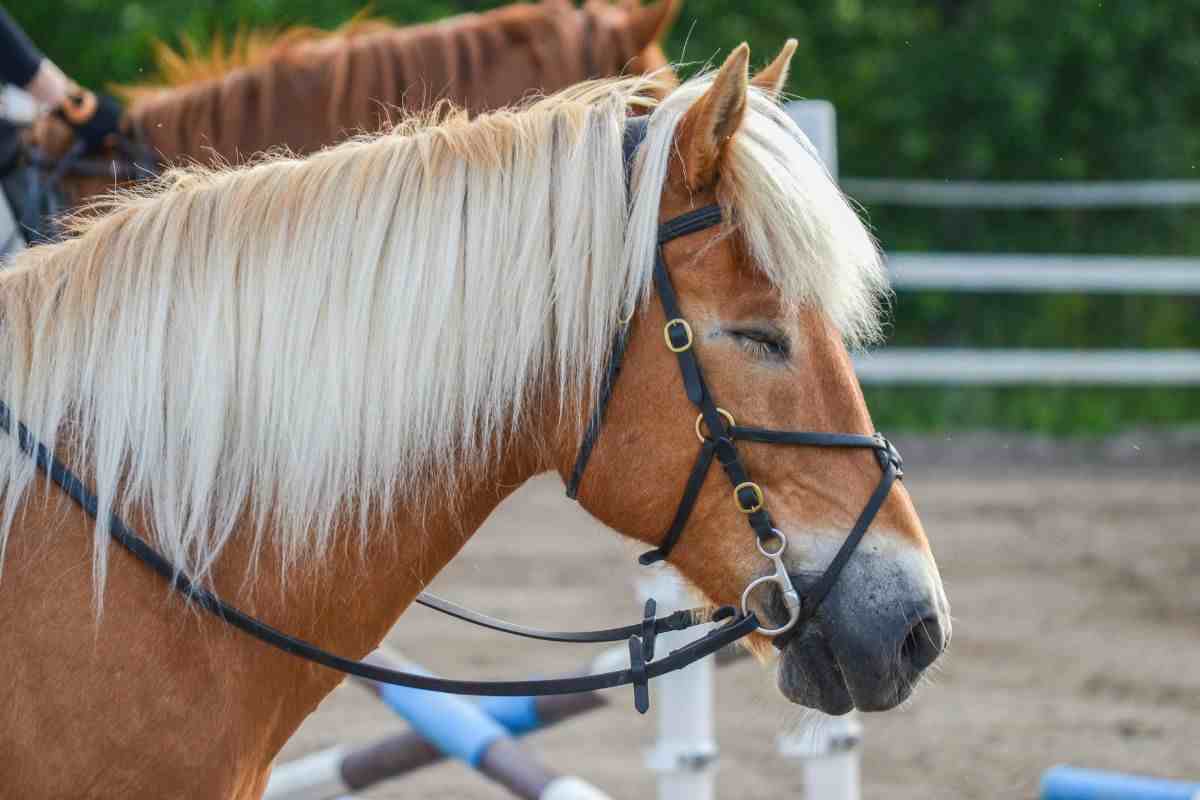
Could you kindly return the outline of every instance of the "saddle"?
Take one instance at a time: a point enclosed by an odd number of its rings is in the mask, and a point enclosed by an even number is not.
[[[25,135],[26,128],[0,118],[0,258],[5,258],[29,245],[53,239],[59,233],[53,219],[69,206],[67,198],[61,184],[61,173],[52,180],[41,168],[38,154]]]
[[[138,131],[132,130],[114,136],[113,152],[103,155],[88,154],[84,141],[77,140],[62,156],[50,156],[28,136],[29,128],[0,118],[0,207],[0,259],[28,245],[56,240],[63,232],[58,220],[75,202],[64,187],[64,178],[71,176],[100,176],[115,182],[135,181],[156,175],[159,167]]]

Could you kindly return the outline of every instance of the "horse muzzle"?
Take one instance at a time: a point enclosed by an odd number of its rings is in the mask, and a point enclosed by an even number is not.
[[[950,641],[951,623],[940,580],[921,567],[926,559],[901,559],[860,551],[849,561],[841,577],[812,616],[775,641],[781,652],[777,685],[788,700],[832,714],[842,714],[856,708],[862,711],[886,711],[905,701],[912,693],[924,672],[941,656]],[[801,597],[820,575],[792,573],[789,577]],[[781,591],[768,600],[767,616],[784,618],[786,612]]]

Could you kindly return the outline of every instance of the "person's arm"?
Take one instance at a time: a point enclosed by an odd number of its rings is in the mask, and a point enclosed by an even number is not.
[[[4,8],[0,6],[0,81],[13,84],[28,91],[43,104],[49,107],[57,107],[65,97],[69,87],[69,81],[63,73],[39,51],[20,27]]]
[[[16,22],[0,6],[0,81],[14,84],[26,90],[43,106],[54,111],[71,126],[90,152],[99,149],[108,135],[118,130],[121,116],[120,106],[111,98],[82,89],[70,79],[51,61],[40,52]]]
[[[43,58],[34,78],[23,88],[46,108],[58,108],[62,106],[70,94],[75,84],[48,58]]]

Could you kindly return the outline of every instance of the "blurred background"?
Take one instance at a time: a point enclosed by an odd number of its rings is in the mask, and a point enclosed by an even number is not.
[[[849,191],[863,203],[878,237],[889,252],[1193,256],[1200,250],[1200,209],[1193,205],[1117,202],[1115,207],[971,207],[960,200],[951,205],[915,207],[873,196],[857,178],[969,181],[1135,181],[1199,179],[1200,154],[1200,2],[1033,2],[1029,0],[815,0],[803,2],[687,0],[664,45],[670,59],[695,68],[747,40],[760,64],[791,35],[799,40],[788,90],[797,97],[826,99],[837,108],[841,173]],[[907,347],[1083,349],[1171,349],[1200,347],[1200,298],[1172,292],[1026,292],[1003,287],[985,292],[902,289],[889,333],[890,344]],[[201,43],[245,29],[306,24],[333,28],[364,8],[357,0],[226,0],[222,2],[67,0],[53,3],[11,3],[8,9],[67,74],[92,87],[143,80],[153,71],[152,44],[159,39],[178,48],[182,37]],[[1200,418],[1200,376],[1187,385],[1000,385],[966,386],[892,385],[867,389],[876,422],[885,430],[997,429],[1083,435],[1196,425]],[[378,0],[369,13],[405,24],[499,6],[498,2]]]
[[[954,611],[955,637],[940,673],[902,710],[863,718],[861,757],[863,796],[895,799],[1037,797],[1040,774],[1059,762],[1200,781],[1200,527],[1196,524],[1200,424],[1200,0],[1054,2],[1030,0],[685,0],[662,45],[684,76],[748,40],[756,67],[769,62],[788,36],[799,39],[788,89],[793,97],[828,101],[836,111],[838,172],[893,262],[897,289],[886,346],[858,361],[875,423],[897,439],[908,463],[907,483],[928,531]],[[466,604],[546,628],[614,625],[640,613],[627,546],[563,502],[558,480],[538,479],[503,506],[433,587]],[[95,89],[151,79],[158,40],[177,50],[231,40],[235,32],[304,24],[333,29],[364,9],[358,0],[67,1],[5,4],[39,46],[73,78]],[[806,789],[802,771],[773,745],[780,732],[842,730],[783,704],[768,672],[745,660],[721,669],[714,708],[721,755],[716,790],[720,797],[798,797]],[[641,751],[654,752],[654,724],[633,714],[623,693],[610,705],[536,737],[537,752],[619,797],[652,796],[656,773],[641,768]],[[416,610],[405,616],[387,644],[419,651],[430,668],[456,676],[510,676],[578,668],[580,655],[451,627]],[[281,761],[395,735],[400,725],[373,695],[349,684],[324,703],[285,749]],[[509,795],[452,764],[376,786],[363,797],[493,798]],[[490,9],[499,2],[378,0],[368,13],[404,25]]]

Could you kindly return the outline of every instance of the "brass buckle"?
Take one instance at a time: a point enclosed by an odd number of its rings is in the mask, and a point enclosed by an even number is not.
[[[763,508],[765,500],[762,488],[757,484],[751,481],[747,481],[737,485],[733,491],[735,502],[741,512],[748,515],[757,512]],[[748,508],[742,505],[740,495],[740,491],[745,488],[749,488],[753,490],[756,498],[756,502],[752,507]]]
[[[702,429],[703,419],[704,415],[701,412],[697,417],[695,423],[695,431],[699,440],[703,443],[707,440]],[[736,425],[734,418],[729,412],[722,408],[718,407],[717,412],[727,421],[730,428]]]
[[[680,353],[686,351],[692,347],[693,341],[693,332],[688,322],[681,318],[675,318],[668,321],[664,326],[664,337],[668,348],[675,353]],[[681,346],[675,346],[671,338],[670,332],[672,327],[677,325],[682,325],[687,335],[687,340],[685,344]]]

